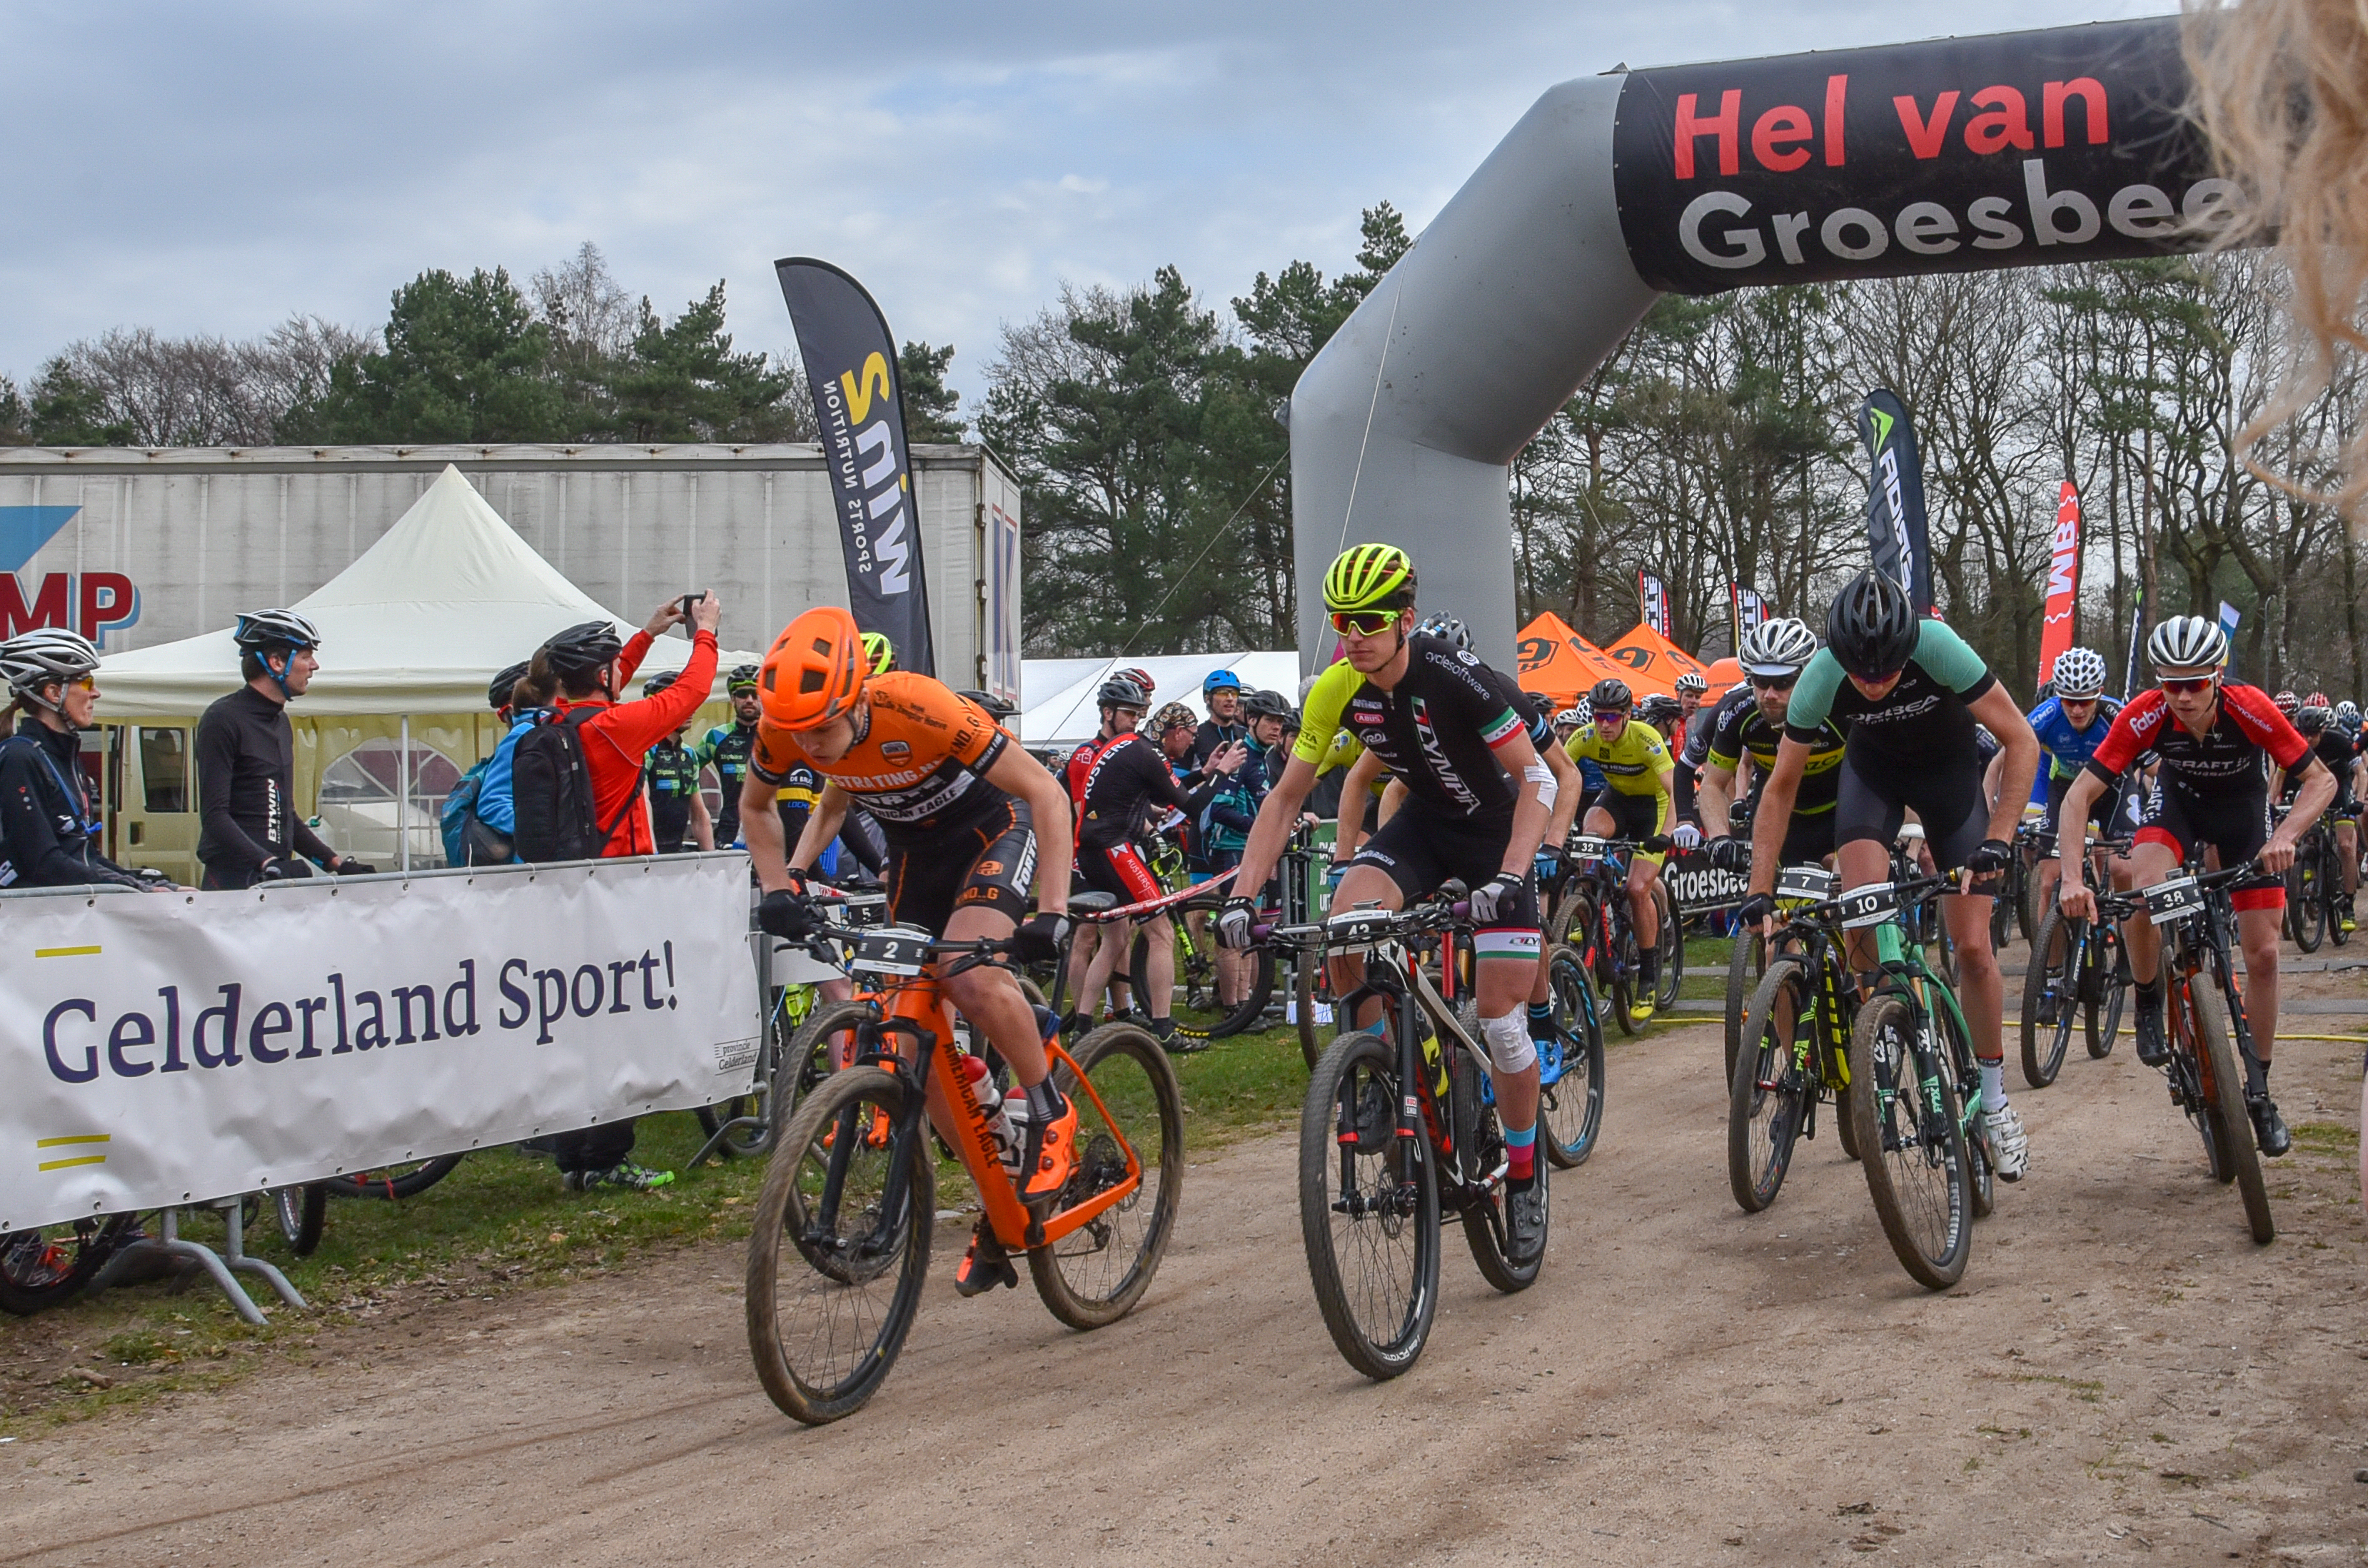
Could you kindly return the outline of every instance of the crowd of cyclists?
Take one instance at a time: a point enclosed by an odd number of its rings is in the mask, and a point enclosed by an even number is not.
[[[1078,1106],[1054,1072],[1055,1042],[1105,1020],[1138,1023],[1178,1055],[1207,1044],[1176,1028],[1176,902],[1150,861],[1179,852],[1203,895],[1185,918],[1214,942],[1220,997],[1240,997],[1254,948],[1271,937],[1285,847],[1309,824],[1336,821],[1330,909],[1390,914],[1448,896],[1467,941],[1472,1034],[1501,1148],[1502,1256],[1532,1275],[1547,1244],[1547,1165],[1538,1158],[1543,1070],[1578,1048],[1569,998],[1554,986],[1547,915],[1582,862],[1625,850],[1618,881],[1641,972],[1623,995],[1633,1026],[1654,1015],[1663,949],[1686,914],[1662,881],[1669,853],[1694,851],[1747,883],[1729,928],[1775,942],[1779,871],[1821,866],[1847,891],[1886,881],[1906,843],[1928,873],[1955,877],[1939,903],[1980,1085],[1975,1138],[1990,1172],[2021,1181],[2034,1155],[2003,1078],[2004,997],[1990,908],[2027,813],[2036,818],[2038,901],[2093,921],[2092,858],[2114,892],[2153,886],[2186,865],[2247,868],[2231,895],[2246,974],[2245,1105],[2260,1154],[2283,1155],[2292,1142],[2271,1092],[2284,880],[2302,835],[2323,824],[2340,839],[2340,930],[2352,930],[2363,765],[2358,710],[2228,679],[2226,633],[2203,617],[2169,617],[2146,644],[2156,682],[2123,703],[2107,695],[2104,660],[2074,647],[2027,713],[1964,640],[1871,569],[1834,596],[1821,638],[1802,619],[1766,620],[1740,640],[1741,683],[1718,695],[1690,673],[1668,697],[1609,679],[1554,714],[1477,654],[1459,620],[1418,609],[1414,562],[1397,547],[1369,543],[1342,552],[1322,584],[1338,656],[1292,700],[1216,670],[1202,684],[1204,717],[1159,695],[1148,670],[1118,669],[1099,687],[1094,736],[1063,755],[1032,756],[1006,726],[1008,706],[894,666],[894,649],[832,606],[799,615],[758,663],[723,673],[733,720],[694,739],[689,726],[718,679],[714,596],[668,601],[627,640],[605,620],[565,629],[495,678],[487,695],[501,738],[445,803],[447,852],[474,864],[746,847],[757,889],[756,924],[782,941],[810,942],[849,882],[877,888],[889,923],[949,942],[996,943],[1011,960],[949,968],[942,991],[1009,1081],[1018,1195],[1042,1208],[1080,1172]],[[319,669],[321,636],[302,615],[274,608],[240,617],[241,684],[199,724],[203,886],[220,889],[375,869],[332,850],[297,815],[288,709]],[[41,630],[0,644],[0,668],[23,720],[0,750],[0,885],[166,884],[106,860],[77,750],[97,702],[97,652],[72,632]],[[635,1165],[628,1119],[556,1136],[545,1144],[569,1189],[652,1190],[673,1177]],[[2141,912],[2123,922],[2139,1060],[2166,1059],[2164,975],[2154,927]],[[1366,970],[1372,940],[1323,954],[1341,1038],[1389,1035],[1396,1021]],[[1016,1281],[1012,1257],[984,1219],[955,1274],[963,1296]],[[1034,1006],[1012,967],[1063,962],[1072,988],[1064,1016]],[[630,687],[657,636],[688,620],[692,651],[682,669]],[[1846,943],[1861,984],[1878,982],[1872,930]],[[1116,914],[1073,925],[1077,894]]]

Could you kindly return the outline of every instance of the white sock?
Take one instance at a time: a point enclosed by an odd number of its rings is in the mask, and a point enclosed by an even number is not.
[[[2004,1078],[2004,1061],[2002,1057],[1997,1061],[1979,1061],[1982,1100],[1986,1112],[2004,1108],[2008,1104]]]

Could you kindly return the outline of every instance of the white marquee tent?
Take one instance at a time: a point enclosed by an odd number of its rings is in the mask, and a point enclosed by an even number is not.
[[[336,578],[292,606],[320,628],[322,668],[290,716],[461,715],[484,711],[486,687],[496,671],[529,656],[546,637],[568,626],[595,619],[616,620],[621,637],[635,630],[583,593],[528,545],[454,467],[448,467],[391,529]],[[238,654],[229,629],[105,657],[101,673],[103,721],[196,716],[237,684]],[[690,642],[672,633],[659,639],[642,668],[646,675],[680,668],[689,655]],[[757,662],[756,654],[726,653],[723,665]]]
[[[1230,668],[1247,688],[1272,688],[1297,704],[1299,681],[1297,654],[1288,651],[1238,651],[1182,655],[1024,660],[1018,733],[1030,747],[1072,746],[1094,735],[1099,725],[1098,689],[1117,669],[1140,666],[1155,679],[1154,710],[1170,701],[1181,701],[1205,718],[1200,686],[1209,672]]]

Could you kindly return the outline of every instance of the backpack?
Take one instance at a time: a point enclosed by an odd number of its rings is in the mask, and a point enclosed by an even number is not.
[[[507,864],[517,858],[512,840],[484,821],[476,812],[485,774],[493,759],[488,756],[468,770],[447,796],[439,812],[439,830],[450,866]]]
[[[563,716],[545,714],[517,740],[512,765],[516,858],[526,863],[546,864],[601,858],[617,827],[640,801],[639,790],[631,791],[615,819],[603,830],[597,822],[590,773],[580,731],[582,723],[607,710],[589,706],[572,710]]]

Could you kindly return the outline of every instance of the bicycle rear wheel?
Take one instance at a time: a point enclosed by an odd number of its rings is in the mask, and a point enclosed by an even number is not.
[[[1318,996],[1317,978],[1323,966],[1319,950],[1303,949],[1292,958],[1293,983],[1293,1012],[1304,1060],[1311,1072],[1323,1052],[1324,1046],[1314,1011]],[[1324,989],[1328,1002],[1327,985]]]
[[[2297,948],[2304,953],[2315,952],[2323,942],[2328,927],[2327,909],[2321,895],[2321,863],[2316,849],[2306,849],[2295,861],[2287,875],[2287,922]]]
[[[400,1200],[417,1195],[450,1175],[465,1156],[461,1154],[451,1154],[423,1161],[400,1164],[375,1170],[325,1178],[320,1184],[331,1197],[359,1198]]]
[[[1428,1138],[1395,1136],[1400,1090],[1395,1045],[1365,1031],[1342,1035],[1317,1063],[1304,1103],[1299,1152],[1299,1192],[1304,1244],[1317,1303],[1334,1344],[1353,1368],[1376,1381],[1400,1375],[1418,1360],[1437,1312],[1441,1221],[1436,1172]]]
[[[914,1134],[877,1136],[875,1128],[895,1129],[907,1092],[899,1076],[882,1072],[837,1074],[810,1094],[791,1119],[770,1162],[754,1220],[746,1273],[746,1312],[752,1357],[761,1383],[780,1410],[808,1426],[836,1421],[861,1407],[886,1380],[914,1318],[928,1265],[935,1217],[934,1172],[928,1139]]]
[[[1073,1232],[1027,1255],[1039,1297],[1058,1320],[1082,1331],[1102,1326],[1128,1313],[1147,1289],[1173,1233],[1184,1169],[1183,1107],[1171,1063],[1156,1038],[1140,1027],[1112,1024],[1093,1030],[1071,1053],[1100,1100],[1102,1110],[1080,1090],[1067,1066],[1060,1067],[1059,1088],[1078,1110],[1077,1171],[1053,1207],[1057,1213],[1127,1179],[1126,1159],[1117,1134],[1134,1151],[1142,1178],[1135,1191]]]
[[[270,1196],[273,1210],[283,1236],[295,1256],[311,1256],[322,1238],[324,1224],[327,1192],[320,1183],[274,1189]]]
[[[1791,956],[1777,959],[1748,1002],[1742,1032],[1747,1045],[1736,1055],[1730,1080],[1727,1152],[1731,1190],[1738,1204],[1748,1214],[1761,1211],[1772,1204],[1782,1184],[1814,1087],[1813,1071],[1795,1046],[1805,1028],[1813,1044],[1816,1025],[1806,962]]]
[[[81,1292],[106,1260],[117,1251],[137,1219],[135,1214],[126,1213],[0,1234],[0,1311],[21,1317],[65,1304]]]
[[[2249,1231],[2256,1243],[2265,1244],[2274,1239],[2275,1228],[2244,1095],[2244,1080],[2232,1049],[2226,1009],[2218,990],[2207,982],[2187,986],[2192,1007],[2193,1033],[2212,1108],[2206,1112],[2214,1123],[2223,1163],[2239,1192]]]
[[[2086,1048],[2092,1060],[2107,1058],[2113,1049],[2131,983],[2118,930],[2109,923],[2091,929],[2082,952],[2081,994],[2089,999],[2084,1006],[2083,1021]]]
[[[1953,1076],[1922,1040],[1912,1009],[1903,998],[1889,994],[1873,998],[1859,1011],[1853,1030],[1850,1061],[1854,1093],[1850,1097],[1862,1166],[1882,1227],[1904,1269],[1928,1289],[1944,1290],[1961,1278],[1971,1249],[1970,1193]]]
[[[841,1061],[850,1059],[855,1049],[855,1031],[860,1024],[879,1017],[876,1002],[851,998],[843,1002],[817,1006],[791,1037],[774,1073],[765,1108],[771,1126],[768,1144],[776,1147],[802,1101],[834,1073]]]
[[[2088,922],[2066,919],[2060,909],[2053,909],[2042,925],[2026,968],[2020,1026],[2022,1070],[2028,1085],[2034,1088],[2053,1085],[2067,1051],[2078,1000],[2078,978],[2087,943]]]
[[[1274,989],[1276,965],[1272,949],[1261,947],[1248,950],[1251,966],[1243,997],[1230,1007],[1219,1000],[1213,973],[1207,990],[1196,995],[1192,988],[1179,984],[1173,989],[1172,1016],[1177,1033],[1193,1040],[1224,1039],[1254,1027],[1264,1013]],[[1138,933],[1131,949],[1129,974],[1138,1006],[1148,1007],[1148,937]],[[1183,966],[1179,942],[1179,976]]]
[[[1550,1001],[1562,1053],[1559,1075],[1552,1085],[1542,1084],[1540,1108],[1541,1145],[1550,1162],[1563,1168],[1574,1168],[1587,1161],[1600,1132],[1605,1091],[1605,1057],[1599,1009],[1583,960],[1574,949],[1557,946],[1548,956]]]

